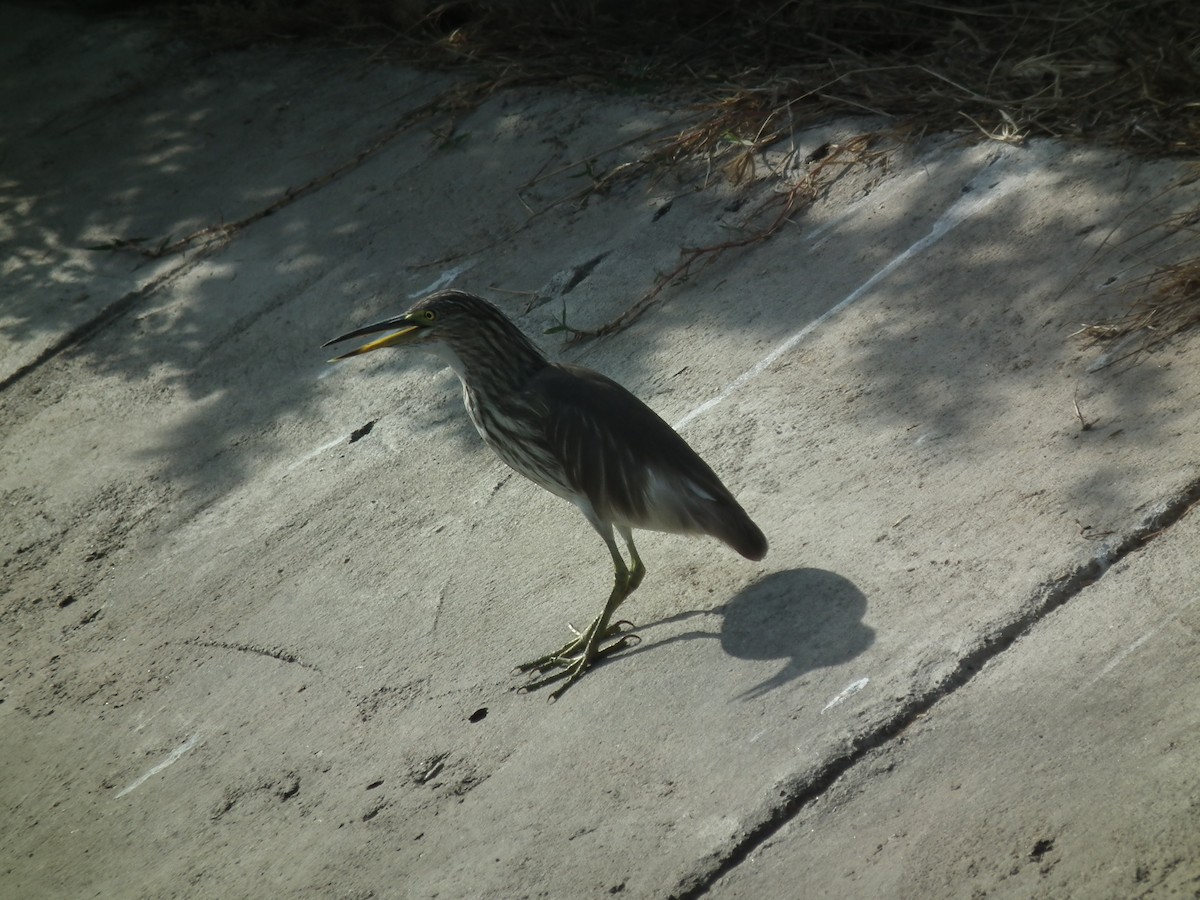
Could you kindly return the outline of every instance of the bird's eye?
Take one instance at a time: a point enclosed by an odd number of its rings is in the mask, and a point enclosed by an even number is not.
[[[431,310],[424,310],[422,313],[422,318],[428,322],[432,322],[436,317],[435,313]]]

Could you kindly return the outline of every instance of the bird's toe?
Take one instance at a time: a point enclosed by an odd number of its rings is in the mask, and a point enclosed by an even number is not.
[[[579,679],[597,661],[639,643],[641,639],[635,634],[622,632],[616,627],[622,623],[615,623],[612,627],[606,630],[606,635],[619,633],[618,639],[607,645],[595,647],[591,653],[585,651],[572,654],[557,653],[548,655],[517,667],[516,672],[521,673],[535,672],[544,676],[520,686],[517,692],[528,693],[559,682],[565,682],[550,694],[549,700],[556,700]]]

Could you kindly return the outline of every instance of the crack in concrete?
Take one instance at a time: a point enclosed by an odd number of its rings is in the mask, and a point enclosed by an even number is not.
[[[45,348],[33,359],[0,380],[0,393],[11,387],[72,347],[84,343],[133,309],[142,300],[191,271],[207,254],[204,248],[174,267],[152,279],[141,287],[129,292],[100,309],[97,313],[66,332]]]
[[[984,634],[972,650],[960,658],[954,670],[938,684],[922,695],[911,697],[894,716],[852,742],[847,752],[829,761],[814,777],[779,786],[783,802],[768,813],[764,820],[750,827],[725,855],[714,857],[711,867],[683,878],[669,896],[673,900],[691,900],[704,896],[715,883],[746,861],[750,856],[871,753],[887,745],[935,705],[972,681],[988,664],[1000,656],[1048,616],[1098,581],[1114,564],[1143,548],[1182,519],[1200,500],[1200,479],[1196,479],[1168,501],[1157,504],[1126,537],[1103,548],[1100,552],[1063,575],[1042,584],[1023,613]]]

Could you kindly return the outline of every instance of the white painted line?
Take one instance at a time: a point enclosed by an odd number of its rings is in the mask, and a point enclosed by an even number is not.
[[[961,223],[985,210],[996,201],[1005,196],[1021,183],[1033,161],[1022,160],[1022,164],[1011,166],[1007,172],[997,173],[994,166],[987,167],[969,183],[968,189],[936,220],[928,234],[898,255],[842,300],[783,341],[759,361],[728,384],[716,395],[693,409],[673,426],[679,431],[691,421],[719,404],[748,382],[756,378],[821,325],[856,301],[911,258],[927,250]],[[991,187],[978,185],[984,175],[998,180]]]
[[[870,678],[864,677],[853,682],[827,703],[825,707],[821,710],[821,714],[838,705],[845,700],[863,690],[868,685]]]
[[[199,733],[191,737],[175,750],[164,760],[153,767],[116,794],[118,799],[133,791],[147,780],[176,762],[200,741],[201,737]]]

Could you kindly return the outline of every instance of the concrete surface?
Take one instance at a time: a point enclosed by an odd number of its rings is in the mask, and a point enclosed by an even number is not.
[[[966,686],[931,709],[898,738],[875,749],[717,884],[708,896],[719,898],[778,897],[780,885],[804,885],[804,895],[816,897],[1195,897],[1200,888],[1200,746],[1200,706],[1193,686],[1200,680],[1200,663],[1194,651],[1200,623],[1200,579],[1195,564],[1200,522],[1194,511],[1159,539],[1115,565],[1101,581],[1049,615]]]
[[[1200,351],[1184,340],[1130,365],[1081,346],[1072,332],[1123,308],[1124,287],[1181,240],[1152,227],[1200,200],[1186,166],[1043,142],[1017,147],[936,137],[844,174],[773,240],[721,255],[614,337],[570,347],[544,332],[560,319],[587,328],[617,317],[689,248],[729,241],[757,205],[807,175],[811,151],[880,123],[834,122],[765,155],[756,184],[735,189],[699,172],[634,181],[584,198],[586,176],[632,159],[687,115],[653,101],[542,90],[504,90],[473,108],[454,102],[455,80],[392,68],[361,54],[300,48],[207,55],[136,28],[0,5],[5,298],[0,309],[0,554],[4,595],[0,610],[0,896],[145,897],[1195,896],[1200,889],[1194,532]],[[513,665],[549,649],[596,612],[610,581],[608,554],[575,510],[505,471],[469,427],[453,376],[425,358],[381,354],[329,367],[321,342],[449,282],[494,298],[552,353],[614,375],[680,427],[773,541],[764,563],[749,564],[714,543],[643,534],[648,578],[628,608],[644,643],[592,672],[556,704],[517,691]],[[217,225],[163,257],[85,248],[135,239],[151,249]]]

